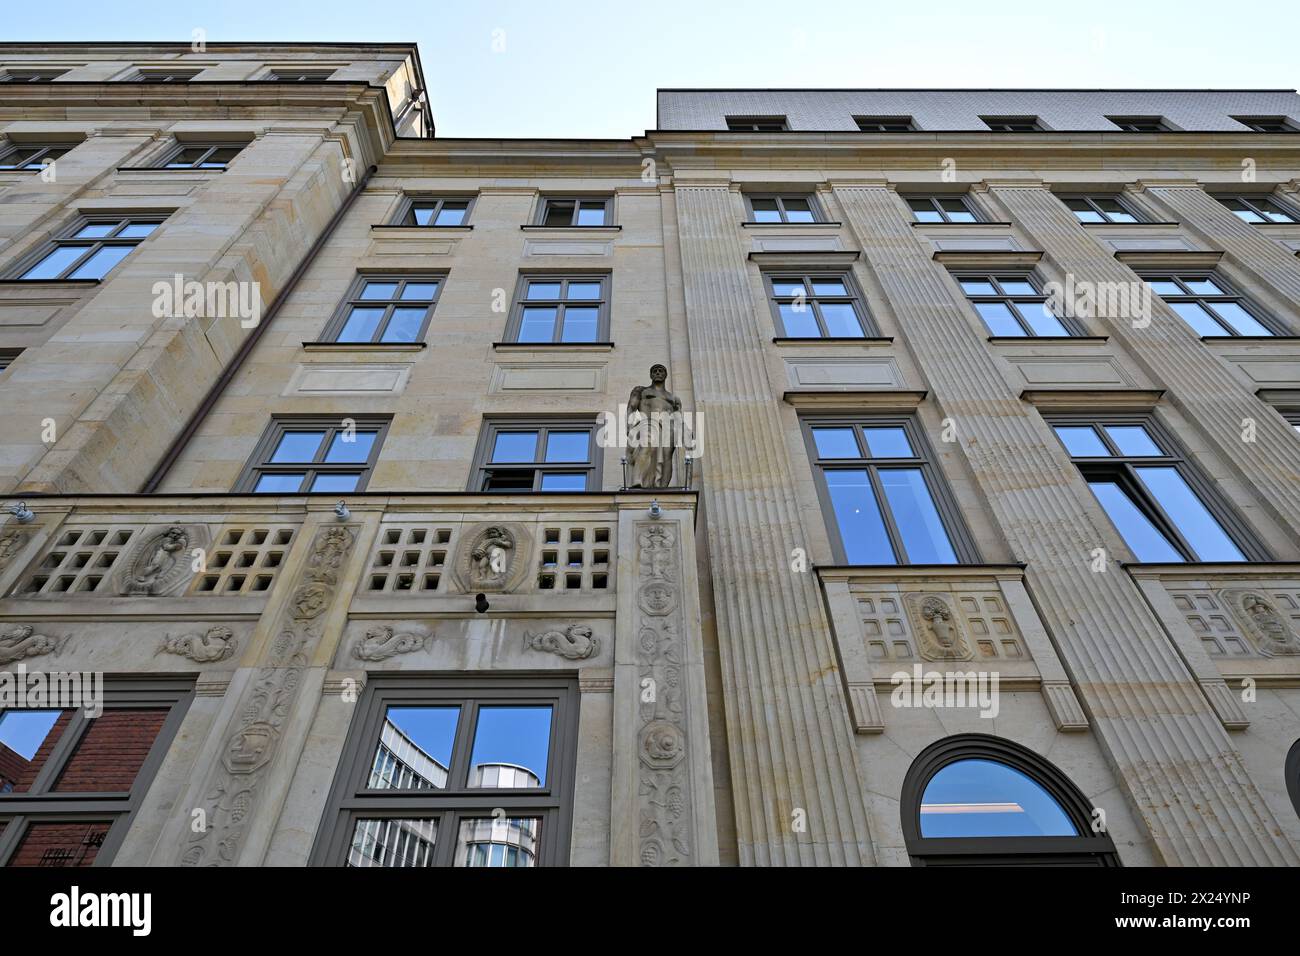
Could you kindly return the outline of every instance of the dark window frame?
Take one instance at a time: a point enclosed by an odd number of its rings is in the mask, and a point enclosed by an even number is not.
[[[614,196],[610,194],[546,194],[539,197],[531,228],[573,229],[593,229],[610,228],[615,226],[614,215]],[[591,206],[602,203],[604,208],[603,222],[595,225],[580,225],[576,223],[583,205]],[[572,203],[573,207],[568,224],[551,224],[547,222],[549,212],[554,205]]]
[[[1172,131],[1174,129],[1162,115],[1123,115],[1109,116],[1105,118],[1121,130],[1127,132],[1147,133]]]
[[[892,468],[919,469],[957,559],[956,566],[981,563],[980,553],[948,484],[936,463],[936,456],[914,415],[830,414],[800,415],[800,424],[824,519],[836,561],[848,565],[847,551],[825,478],[826,470],[867,471],[896,562],[894,566],[903,567],[912,564],[906,558],[907,552],[887,498],[881,486],[877,471]],[[867,448],[861,429],[873,427],[902,427],[915,455],[910,458],[820,458],[813,430],[822,427],[853,427],[860,448]]]
[[[484,417],[472,463],[467,491],[477,493],[510,494],[569,494],[599,492],[603,487],[603,449],[596,443],[596,432],[600,423],[596,415],[557,415],[525,417],[504,416]],[[588,431],[588,459],[584,462],[544,462],[546,439],[550,431]],[[537,432],[534,461],[493,464],[492,457],[497,435],[503,432]],[[541,486],[543,476],[548,473],[569,474],[582,471],[586,476],[586,486],[582,492],[543,490]],[[487,484],[492,472],[532,473],[531,487],[527,489],[488,489]]]
[[[1278,115],[1276,116],[1231,116],[1230,118],[1253,131],[1259,133],[1291,133],[1300,132],[1300,128],[1287,116]]]
[[[1262,309],[1241,293],[1216,269],[1140,269],[1137,274],[1144,282],[1161,281],[1173,281],[1183,290],[1183,294],[1175,296],[1161,294],[1152,289],[1152,294],[1167,304],[1191,302],[1198,304],[1204,309],[1208,305],[1211,319],[1225,329],[1228,334],[1209,338],[1250,338],[1239,333],[1224,319],[1219,318],[1212,306],[1216,303],[1234,303],[1277,337],[1285,337],[1292,334],[1281,322]],[[1186,286],[1188,281],[1209,280],[1225,291],[1223,295],[1217,295],[1193,292]],[[1185,323],[1192,332],[1197,331],[1180,315],[1179,320]]]
[[[575,799],[580,697],[575,676],[565,671],[543,676],[487,672],[480,674],[369,674],[352,719],[309,862],[313,866],[341,866],[346,862],[357,820],[380,818],[439,818],[433,866],[449,866],[454,858],[461,819],[491,817],[495,809],[505,809],[509,817],[542,817],[537,866],[568,866]],[[468,774],[477,711],[485,701],[492,705],[533,705],[547,703],[553,706],[546,786],[532,789],[489,789],[450,785]],[[446,789],[370,790],[366,785],[388,706],[443,706],[454,703],[461,706]]]
[[[3,375],[24,350],[21,348],[0,348],[0,375]]]
[[[1018,133],[1047,131],[1040,118],[1036,115],[983,115],[978,118],[993,132]]]
[[[583,346],[609,342],[611,337],[612,273],[608,271],[579,272],[559,271],[524,271],[519,274],[504,336],[503,342],[511,345],[544,347],[555,346]],[[522,342],[518,337],[522,327],[524,311],[527,306],[556,307],[556,315],[551,342]],[[597,325],[595,338],[590,341],[563,341],[564,316],[569,305],[581,308],[589,308],[594,304],[597,308]],[[600,282],[601,294],[599,300],[567,300],[567,292],[571,282],[585,283]],[[560,299],[527,299],[526,294],[531,282],[560,282]]]
[[[969,733],[949,736],[927,746],[910,764],[900,792],[900,813],[905,845],[913,866],[1066,865],[1117,867],[1121,865],[1112,840],[1106,832],[1094,833],[1093,807],[1069,777],[1048,760],[1014,741],[990,735]],[[1029,777],[1049,794],[1081,834],[1073,837],[922,837],[920,823],[921,802],[929,782],[943,767],[968,759],[985,760],[1007,766]]]
[[[0,821],[6,824],[0,832],[0,867],[5,866],[19,845],[27,823],[112,821],[92,866],[108,866],[124,840],[194,698],[194,681],[174,678],[106,678],[103,685],[103,709],[158,709],[165,706],[170,710],[127,792],[62,792],[53,790],[91,724],[82,707],[76,709],[28,791],[21,793],[0,793]]]
[[[781,193],[745,193],[744,198],[748,223],[759,223],[754,208],[754,201],[775,201],[780,219],[777,223],[761,222],[765,225],[792,225],[784,204],[790,200],[799,200],[807,203],[813,217],[811,224],[796,221],[792,224],[804,225],[828,222],[820,203],[813,192],[783,192]]]
[[[1090,193],[1073,193],[1069,194],[1059,194],[1058,198],[1067,206],[1078,221],[1084,224],[1095,224],[1079,218],[1078,211],[1072,208],[1069,203],[1076,202],[1083,203],[1094,213],[1101,217],[1103,224],[1120,225],[1149,223],[1151,219],[1119,193],[1106,194]],[[1135,219],[1135,223],[1111,219],[1115,212],[1103,208],[1099,202],[1103,200],[1112,202],[1121,207],[1122,211]]]
[[[941,193],[921,194],[909,193],[900,197],[907,206],[911,221],[928,225],[950,224],[969,225],[986,221],[980,211],[965,193]],[[950,218],[951,210],[945,209],[942,204],[946,200],[956,200],[973,218],[975,222],[971,223]],[[912,203],[928,204],[933,212],[940,216],[941,224],[919,219]]]
[[[246,141],[195,142],[177,140],[165,152],[161,153],[151,165],[145,168],[160,170],[165,169],[196,170],[225,170],[250,143]],[[236,154],[218,166],[203,166],[216,151],[234,149]],[[186,165],[173,165],[189,150],[201,150],[200,156]]]
[[[862,329],[862,339],[878,338],[881,334],[866,303],[865,297],[851,269],[806,270],[802,271],[773,269],[762,272],[767,301],[779,337],[807,341],[853,339],[859,338],[827,335],[827,326],[820,307],[823,302],[830,304],[850,304]],[[809,294],[803,300],[810,310],[821,334],[817,336],[793,336],[786,327],[779,308],[783,304],[791,304],[796,297],[775,295],[774,281],[801,281]],[[813,283],[817,280],[832,280],[842,282],[847,294],[843,296],[829,295],[818,295],[813,292]]]
[[[52,82],[59,77],[67,74],[70,70],[64,69],[28,68],[4,68],[0,75],[0,82],[25,83],[43,83]]]
[[[1245,562],[1270,561],[1269,552],[1211,480],[1186,452],[1175,436],[1153,412],[1106,414],[1051,414],[1043,417],[1086,485],[1095,478],[1115,481],[1131,502],[1183,557],[1186,563],[1203,563],[1171,517],[1146,488],[1134,469],[1138,466],[1173,467],[1244,557]],[[1102,426],[1141,426],[1164,454],[1160,456],[1124,456]],[[1090,426],[1111,454],[1107,457],[1075,457],[1055,433],[1056,426],[1074,427]],[[1120,539],[1131,552],[1123,532],[1094,493],[1093,499]]]
[[[321,69],[296,69],[289,67],[270,67],[260,81],[269,82],[294,83],[299,82],[326,82],[337,72],[337,68]]]
[[[1006,337],[990,328],[975,306],[982,303],[1000,303],[1008,309],[1017,323],[1024,331],[1024,336],[1007,337],[1031,339],[1045,338],[1058,339],[1088,337],[1091,332],[1075,318],[1052,314],[1067,331],[1067,336],[1044,336],[1036,332],[1017,306],[1017,302],[1033,301],[1045,304],[1049,297],[1044,293],[1036,269],[983,270],[955,269],[950,273],[960,286],[963,280],[985,281],[993,285],[997,295],[970,295],[962,288],[963,296],[971,306],[981,324],[993,338]],[[1036,290],[1036,295],[1012,294],[1004,291],[1001,280],[1025,281]]]
[[[784,114],[758,115],[741,115],[728,115],[724,118],[728,131],[753,132],[771,132],[790,131],[788,116]]]
[[[377,463],[392,420],[392,415],[352,414],[325,416],[318,414],[274,414],[233,486],[232,493],[270,495],[297,495],[316,494],[337,496],[365,491]],[[343,423],[347,418],[355,422],[355,431],[378,431],[365,463],[350,462],[328,463],[322,460],[337,433],[345,429]],[[315,431],[323,429],[325,433],[311,462],[293,462],[273,463],[269,461],[284,434],[293,431]],[[309,490],[317,474],[347,474],[358,473],[357,487],[351,492],[325,491],[316,492]],[[304,473],[298,491],[258,492],[254,490],[259,478],[265,474],[293,474],[299,472]]]
[[[174,83],[185,83],[193,81],[202,71],[201,69],[176,69],[152,67],[141,68],[137,67],[133,73],[120,79],[119,82],[132,82],[153,84]]]
[[[424,229],[443,228],[468,228],[477,200],[477,194],[441,194],[407,195],[399,206],[390,224]],[[465,203],[464,214],[460,223],[455,225],[440,225],[436,223],[437,217],[448,203]],[[420,225],[415,218],[416,209],[430,206],[433,211],[429,224]]]
[[[1212,196],[1241,220],[1253,225],[1288,224],[1300,223],[1300,214],[1270,194],[1262,193],[1243,193],[1221,194],[1217,193]],[[1239,203],[1258,216],[1260,221],[1256,222],[1242,217],[1230,204],[1234,202]],[[1270,210],[1274,213],[1289,217],[1283,221],[1270,218]]]
[[[318,344],[336,344],[360,348],[377,345],[412,345],[424,342],[448,276],[447,271],[411,273],[401,272],[370,272],[362,271],[355,276],[322,332]],[[384,342],[382,336],[390,325],[395,308],[426,304],[426,312],[415,338],[409,342]],[[374,308],[381,306],[386,310],[375,329],[374,338],[368,342],[341,342],[338,338],[349,320],[353,307]],[[437,289],[431,300],[410,300],[404,305],[400,297],[407,284],[437,282]],[[398,282],[395,299],[363,299],[359,296],[366,286],[373,282]]]
[[[3,277],[3,281],[24,281],[33,282],[56,281],[79,281],[100,282],[123,264],[129,257],[129,253],[98,279],[68,279],[103,247],[110,245],[139,247],[154,238],[168,217],[166,213],[129,213],[95,212],[80,214],[32,253],[20,259]],[[56,277],[48,279],[24,279],[25,275],[44,261],[62,246],[88,245],[87,251],[73,261]],[[103,223],[117,223],[110,236],[91,238],[76,238],[76,233],[88,226]],[[154,224],[156,228],[147,236],[137,237],[117,238],[118,234],[131,223]]]
[[[894,132],[915,131],[919,129],[912,116],[879,116],[855,115],[853,119],[860,132]]]
[[[18,143],[10,141],[0,144],[0,164],[4,163],[13,153],[29,150],[37,150],[32,156],[23,161],[21,165],[0,169],[0,172],[38,172],[65,155],[80,144],[72,143]],[[52,153],[56,154],[51,158],[47,158]]]
[[[1284,764],[1284,774],[1286,788],[1296,814],[1300,818],[1300,739],[1297,739],[1288,752]]]

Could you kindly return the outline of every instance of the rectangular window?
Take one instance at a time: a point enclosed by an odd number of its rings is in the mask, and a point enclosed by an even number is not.
[[[878,334],[858,294],[856,285],[848,272],[795,274],[785,273],[764,274],[764,278],[780,336],[790,338],[857,338],[872,337]]]
[[[48,69],[7,68],[0,72],[0,82],[27,83],[48,83],[65,74],[67,70]]]
[[[603,227],[613,225],[613,197],[544,197],[539,205],[536,225],[555,228]]]
[[[1000,132],[1028,132],[1043,131],[1043,127],[1036,116],[985,116],[980,118],[990,130]]]
[[[1294,124],[1285,116],[1259,117],[1252,117],[1234,116],[1233,119],[1255,132],[1268,133],[1285,133],[1296,132],[1300,127]]]
[[[1265,319],[1256,307],[1249,304],[1220,277],[1202,272],[1158,273],[1142,273],[1142,277],[1150,286],[1153,292],[1163,300],[1201,337],[1255,336],[1272,336],[1279,334],[1265,324]]]
[[[1115,223],[1131,224],[1145,221],[1116,196],[1104,195],[1061,196],[1063,201],[1081,223]]]
[[[209,169],[224,170],[247,144],[187,144],[180,143],[164,155],[150,168],[163,169]]]
[[[1286,412],[1284,416],[1297,432],[1300,435],[1300,410]]]
[[[1106,118],[1120,129],[1129,132],[1156,132],[1169,131],[1171,128],[1161,116],[1111,116]]]
[[[1249,547],[1226,529],[1232,522],[1229,514],[1208,485],[1177,450],[1174,443],[1149,416],[1123,416],[1112,418],[1053,417],[1048,421],[1138,562],[1245,561]]]
[[[153,84],[162,83],[186,83],[194,79],[201,71],[195,70],[155,69],[149,68],[140,70],[122,79],[128,82],[137,82]]]
[[[917,195],[903,197],[911,210],[914,221],[926,223],[973,223],[981,220],[963,195],[951,194],[941,195]]]
[[[263,78],[264,81],[273,82],[323,82],[329,80],[335,72],[334,70],[302,70],[291,68],[278,68],[270,70]]]
[[[192,695],[192,685],[183,681],[108,681],[103,686],[102,713],[93,719],[80,707],[0,710],[0,866],[86,866],[111,860],[180,723]]]
[[[594,425],[589,419],[560,419],[539,421],[502,420],[485,422],[480,439],[470,491],[518,493],[580,492],[600,490],[599,458],[594,436]]]
[[[390,420],[386,418],[360,416],[341,418],[280,418],[273,421],[258,445],[235,489],[239,492],[265,494],[344,493],[364,490],[376,463]]]
[[[785,115],[775,116],[726,116],[726,122],[728,130],[733,131],[760,132],[785,131],[789,129]]]
[[[162,218],[146,216],[114,216],[97,214],[80,218],[69,228],[42,250],[35,261],[23,266],[11,277],[24,281],[47,280],[100,280],[158,228]]]
[[[421,197],[411,199],[400,212],[395,224],[408,226],[449,227],[464,226],[468,224],[473,197]]]
[[[0,375],[6,370],[21,353],[22,349],[0,349]]]
[[[1252,223],[1293,223],[1300,222],[1300,217],[1295,213],[1267,195],[1251,194],[1239,195],[1218,195],[1214,197],[1245,222]]]
[[[514,678],[394,677],[371,675],[353,721],[312,860],[313,864],[361,867],[527,867],[568,864],[577,735],[578,698],[573,678]]]
[[[855,116],[854,119],[860,131],[869,132],[894,132],[913,131],[918,128],[915,124],[911,116],[882,117],[864,116]]]
[[[366,274],[357,278],[323,335],[323,341],[364,344],[390,344],[415,343],[423,340],[445,279],[442,275],[429,274],[413,275],[378,275]]]
[[[840,560],[848,564],[875,565],[912,564],[948,564],[975,560],[974,549],[962,530],[954,507],[942,492],[913,419],[818,418],[805,419],[803,423],[823,505]]]
[[[39,171],[65,154],[73,148],[73,144],[43,145],[26,145],[11,144],[0,148],[0,171]]]
[[[552,344],[578,344],[608,341],[609,315],[608,275],[584,275],[547,274],[525,276],[520,279],[506,340],[515,343]]]
[[[961,272],[954,274],[963,291],[993,337],[1063,337],[1081,334],[1051,312],[1046,303],[1047,297],[1042,293],[1030,273],[998,274]]]
[[[789,194],[785,195],[746,195],[746,204],[750,213],[750,221],[757,223],[812,223],[823,221],[818,205],[811,194]]]

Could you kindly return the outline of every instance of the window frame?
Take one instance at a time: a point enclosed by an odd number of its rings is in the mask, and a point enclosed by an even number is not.
[[[773,132],[790,131],[787,114],[753,115],[738,114],[736,115],[725,115],[724,120],[728,131],[747,132]]]
[[[425,229],[443,228],[458,229],[470,228],[472,215],[478,198],[476,194],[438,193],[440,194],[406,195],[389,224],[396,226]],[[448,202],[455,203],[466,203],[466,208],[461,223],[454,225],[439,225],[432,221],[426,225],[422,225],[415,221],[415,211],[417,207],[432,205],[434,210],[432,220],[436,219]]]
[[[515,292],[503,338],[502,344],[525,347],[576,347],[607,344],[611,341],[612,271],[579,272],[559,271],[521,271],[516,284]],[[588,283],[599,282],[601,286],[601,296],[597,304],[597,320],[596,337],[591,341],[563,341],[564,316],[570,303],[580,308],[589,308],[595,300],[568,300],[566,296],[570,282]],[[518,337],[522,327],[525,306],[557,307],[551,342],[521,342]],[[561,296],[558,300],[544,299],[529,300],[524,297],[532,281],[545,282],[561,282]]]
[[[310,866],[344,866],[358,819],[387,818],[439,818],[432,867],[447,867],[453,862],[462,818],[492,817],[492,810],[508,806],[507,815],[542,817],[536,866],[568,866],[575,799],[580,699],[575,672],[538,675],[487,672],[474,675],[401,672],[396,674],[368,674],[363,694],[354,711],[309,862]],[[478,713],[486,700],[491,705],[533,705],[548,703],[553,707],[546,787],[522,789],[474,788],[466,786],[422,790],[370,789],[365,786],[389,706],[444,706],[454,702],[460,709],[447,782],[468,777]]]
[[[1240,220],[1250,225],[1292,225],[1300,223],[1300,214],[1274,197],[1273,193],[1233,193],[1229,194],[1215,193],[1212,197],[1222,204]],[[1262,221],[1256,222],[1243,218],[1238,211],[1231,208],[1229,202],[1236,202],[1246,206],[1248,211],[1255,213]],[[1267,211],[1270,206],[1274,212],[1290,217],[1286,220],[1280,221],[1271,219]]]
[[[800,425],[824,520],[836,562],[846,566],[851,566],[825,477],[826,470],[866,470],[896,562],[888,567],[924,566],[906,560],[907,552],[887,498],[884,494],[878,475],[880,468],[919,468],[957,560],[948,567],[982,563],[979,551],[917,419],[915,415],[829,414],[800,415]],[[861,429],[868,427],[899,427],[903,429],[915,455],[911,458],[845,458],[821,459],[812,430],[822,427],[852,427],[860,447],[867,447]]]
[[[601,492],[603,488],[603,449],[596,443],[596,431],[600,424],[597,415],[532,416],[531,417],[497,416],[485,417],[481,424],[467,487],[468,492],[480,494],[557,494],[566,495]],[[588,431],[588,459],[585,463],[567,462],[546,463],[536,456],[545,456],[546,438],[551,431]],[[538,433],[533,462],[504,463],[494,468],[492,458],[497,435],[503,432],[534,432]],[[581,492],[544,490],[540,487],[545,472],[560,473],[585,472],[587,485]],[[489,474],[494,471],[533,472],[530,490],[485,489]]]
[[[20,67],[16,68],[5,67],[0,74],[0,82],[23,83],[46,83],[51,82],[68,73],[69,69],[41,68],[37,67],[31,68]]]
[[[804,225],[823,224],[828,221],[820,203],[814,193],[782,192],[784,193],[743,193],[748,224],[761,225]],[[812,221],[808,223],[789,220],[785,205],[787,200],[799,200],[807,203],[813,217]],[[757,221],[754,206],[754,200],[775,201],[780,219],[776,222]]]
[[[1300,739],[1297,739],[1288,751],[1284,763],[1284,775],[1286,788],[1293,807],[1298,817],[1300,817]]]
[[[882,116],[854,115],[853,119],[860,132],[899,132],[916,131],[920,129],[911,115],[901,116]],[[900,129],[889,129],[890,126],[903,127]]]
[[[83,707],[76,710],[26,793],[0,793],[0,820],[7,824],[0,832],[0,867],[4,867],[13,856],[29,823],[62,822],[112,822],[91,866],[108,866],[124,840],[146,793],[152,785],[195,695],[192,679],[142,678],[105,679],[103,690],[103,709],[157,709],[166,706],[169,710],[128,792],[64,792],[52,790],[92,724]]]
[[[880,338],[881,334],[866,304],[865,298],[851,269],[837,269],[796,271],[783,269],[771,269],[762,271],[765,293],[778,338],[812,342],[819,341],[858,341],[862,339]],[[779,308],[789,296],[776,296],[774,281],[789,281],[800,280],[810,293],[805,300],[822,335],[816,336],[793,336],[786,327]],[[850,304],[863,331],[862,337],[826,335],[827,327],[819,306],[822,301],[837,304]],[[847,296],[817,295],[812,292],[814,280],[829,280],[843,282]]]
[[[1229,502],[1153,412],[1131,412],[1102,414],[1073,413],[1049,414],[1044,417],[1062,451],[1067,455],[1086,485],[1094,478],[1114,480],[1136,508],[1184,558],[1184,563],[1247,563],[1271,560],[1269,553]],[[1141,465],[1173,468],[1242,554],[1244,562],[1205,561],[1198,556],[1177,525],[1142,482],[1134,469]],[[1160,456],[1124,456],[1102,426],[1142,426],[1164,454]],[[1107,457],[1075,457],[1054,430],[1059,426],[1069,427],[1090,426],[1111,454]],[[1088,487],[1094,501],[1136,563],[1142,563],[1132,551],[1123,532],[1094,492]]]
[[[80,214],[32,253],[22,258],[8,271],[3,274],[2,281],[31,282],[101,282],[124,264],[131,254],[125,256],[99,278],[74,279],[69,277],[91,259],[102,247],[112,245],[131,246],[133,251],[154,238],[169,216],[165,213],[96,212]],[[88,249],[54,278],[23,278],[26,274],[43,262],[59,248],[68,245],[89,245]],[[102,223],[118,223],[111,236],[92,238],[77,238],[76,234],[87,226]],[[155,227],[148,236],[119,239],[116,235],[132,223],[153,223]]]
[[[198,142],[177,140],[166,150],[157,156],[153,163],[146,168],[156,170],[205,171],[225,171],[244,149],[249,145],[248,141],[209,141]],[[235,156],[220,166],[201,166],[215,151],[232,148],[237,151]],[[174,166],[170,165],[187,151],[192,149],[204,150],[202,155],[187,166]]]
[[[162,67],[136,67],[132,73],[119,79],[119,81],[153,84],[180,83],[192,82],[204,70],[200,69],[178,69]]]
[[[1012,133],[1040,132],[1048,130],[1042,122],[1038,115],[982,115],[978,118],[993,132]],[[1011,128],[1019,126],[1030,127],[1025,129]]]
[[[615,227],[614,214],[614,195],[603,194],[543,194],[539,198],[530,228],[569,229],[606,229]],[[604,221],[597,225],[580,225],[576,222],[583,204],[592,205],[603,202],[604,210]],[[547,214],[553,204],[573,202],[573,210],[568,224],[552,225],[547,223]]]
[[[1030,300],[1041,301],[1045,307],[1049,296],[1043,292],[1036,269],[1016,269],[996,270],[954,269],[949,272],[957,283],[962,294],[990,338],[1001,339],[1054,339],[1085,338],[1090,336],[1090,330],[1083,326],[1077,318],[1052,314],[1067,332],[1067,336],[1044,336],[1034,330],[1017,306],[1017,302]],[[1013,318],[1026,333],[1022,336],[1007,336],[994,332],[975,306],[981,303],[1001,303],[1011,312]],[[983,295],[971,296],[961,286],[962,280],[976,280],[991,283],[999,294],[991,296]],[[1036,290],[1035,295],[1008,294],[1003,289],[1001,279],[1010,279],[1026,282]]]
[[[1118,193],[1108,194],[1086,193],[1057,194],[1062,202],[1082,225],[1124,225],[1149,224],[1150,220],[1144,213]],[[1102,217],[1102,223],[1091,223],[1078,218],[1077,211],[1070,208],[1070,202],[1081,202],[1087,205],[1091,211]],[[1124,212],[1133,217],[1134,223],[1112,220],[1113,212],[1103,209],[1098,200],[1110,200],[1120,206]]]
[[[1162,115],[1121,115],[1113,116],[1107,115],[1106,119],[1124,132],[1147,133],[1168,132],[1174,129]]]
[[[1137,273],[1140,279],[1149,284],[1153,281],[1173,281],[1183,290],[1183,294],[1176,296],[1165,296],[1151,289],[1152,296],[1159,299],[1172,309],[1172,304],[1189,302],[1199,304],[1212,320],[1227,330],[1227,335],[1209,336],[1201,335],[1180,315],[1174,310],[1179,320],[1193,333],[1209,339],[1260,338],[1237,332],[1212,309],[1215,303],[1234,303],[1250,315],[1253,319],[1272,333],[1268,338],[1292,336],[1291,332],[1276,319],[1256,305],[1246,296],[1238,292],[1233,284],[1225,278],[1218,269],[1138,269]],[[1207,279],[1225,291],[1223,295],[1215,295],[1192,292],[1187,286],[1188,280]]]
[[[359,348],[382,346],[417,345],[424,343],[448,276],[448,272],[372,272],[360,271],[352,280],[316,343]],[[381,337],[390,324],[395,308],[402,307],[400,298],[379,300],[360,298],[360,294],[369,282],[398,282],[396,293],[399,298],[408,283],[437,282],[437,289],[432,300],[428,300],[426,312],[415,338],[410,341],[384,342]],[[375,336],[370,342],[343,342],[337,338],[345,327],[354,307],[372,308],[383,305],[385,312],[375,330]]]
[[[75,143],[21,143],[9,141],[0,144],[0,162],[5,161],[10,155],[24,150],[33,149],[38,151],[20,166],[0,169],[0,173],[13,172],[39,172],[67,154],[79,144]],[[58,153],[51,159],[44,158],[52,152]]]
[[[328,416],[317,414],[274,414],[250,455],[232,489],[232,493],[272,497],[276,496],[327,495],[339,496],[364,492],[375,468],[392,419],[392,415],[362,414],[344,414]],[[357,431],[378,430],[366,462],[329,463],[316,460],[326,454],[336,433],[344,428],[342,422],[346,419],[353,419]],[[270,459],[285,432],[320,430],[326,431],[311,462],[270,463]],[[298,491],[258,492],[254,488],[263,474],[294,473],[304,472]],[[348,492],[309,490],[317,474],[359,473],[356,489]]]
[[[1093,807],[1072,780],[1050,761],[1014,741],[986,734],[966,733],[945,737],[924,748],[910,764],[902,785],[899,804],[904,841],[912,866],[1069,865],[1115,867],[1121,866],[1113,841],[1105,831],[1093,831]],[[949,765],[969,759],[987,760],[1020,772],[1042,787],[1079,831],[1078,837],[922,837],[920,821],[921,800],[932,777]]]
[[[927,194],[909,193],[900,195],[909,212],[910,221],[923,225],[972,225],[985,222],[983,215],[970,199],[967,193],[933,193]],[[950,211],[942,208],[942,201],[956,199],[970,215],[974,216],[974,221],[969,223],[950,219]],[[912,202],[927,203],[942,218],[939,223],[925,221],[917,218],[917,210],[912,208]]]
[[[0,348],[0,377],[11,367],[13,363],[22,353],[25,350],[21,348]]]
[[[295,83],[308,82],[327,82],[338,72],[337,68],[302,69],[300,70],[288,67],[270,67],[260,80],[266,82]],[[297,73],[297,76],[285,76],[284,73]]]
[[[1269,134],[1290,133],[1300,132],[1300,126],[1296,125],[1290,117],[1281,115],[1274,116],[1231,116],[1230,118],[1246,127],[1252,132]],[[1260,128],[1266,125],[1278,127],[1275,129]]]

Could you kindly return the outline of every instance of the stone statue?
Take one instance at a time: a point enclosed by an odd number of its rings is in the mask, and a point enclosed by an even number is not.
[[[679,398],[666,389],[667,368],[659,363],[650,368],[651,385],[632,388],[628,403],[629,418],[628,437],[630,474],[629,488],[666,488],[672,486],[678,427],[680,423],[681,403]]]
[[[494,526],[486,529],[476,541],[471,551],[472,567],[472,584],[481,587],[498,585],[506,579],[514,546],[513,538],[508,530],[501,527]]]

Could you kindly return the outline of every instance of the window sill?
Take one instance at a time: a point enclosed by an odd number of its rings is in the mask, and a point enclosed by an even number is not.
[[[913,228],[927,227],[952,228],[993,227],[1012,227],[1014,223],[1001,221],[985,221],[979,220],[972,222],[927,222],[914,220],[910,223]]]
[[[879,346],[893,344],[894,337],[781,337],[773,337],[772,342],[779,346],[836,345],[853,344],[867,346]]]
[[[371,224],[371,230],[408,232],[412,235],[443,231],[458,232],[470,231],[474,229],[474,224],[452,225],[428,225],[424,226],[401,223],[389,224]]]
[[[1050,343],[1055,344],[1061,343],[1078,344],[1101,344],[1108,341],[1109,336],[988,336],[987,341],[994,344],[1033,344],[1037,345]]]
[[[525,224],[518,227],[524,231],[553,232],[576,232],[601,234],[602,233],[616,233],[622,230],[622,225],[582,226],[571,225],[567,226],[551,226],[536,224]]]
[[[196,174],[203,175],[224,173],[227,168],[209,168],[205,169],[185,168],[151,167],[117,167],[116,171],[122,173],[137,173]]]
[[[508,342],[493,342],[493,350],[507,352],[548,351],[599,352],[612,351],[615,343],[611,341],[575,343],[530,343]]]
[[[300,343],[305,351],[341,351],[394,352],[414,352],[423,350],[427,348],[427,343],[422,342],[412,343],[368,343],[346,342],[306,341]]]
[[[46,288],[57,288],[62,287],[70,289],[79,289],[93,287],[98,285],[103,281],[99,279],[31,279],[12,278],[8,279],[0,279],[0,285],[15,287],[29,287],[36,286]]]
[[[1141,222],[1128,223],[1120,222],[1080,222],[1081,226],[1088,227],[1119,228],[1126,228],[1130,229],[1142,227],[1180,227],[1182,223],[1166,221],[1143,221]]]
[[[1257,342],[1268,343],[1291,344],[1300,342],[1300,336],[1288,335],[1260,336],[1201,336],[1201,341],[1208,343],[1225,342],[1223,343]]]
[[[832,228],[842,227],[842,221],[791,222],[772,222],[742,221],[740,225],[744,228],[771,229],[805,229],[821,227]]]

